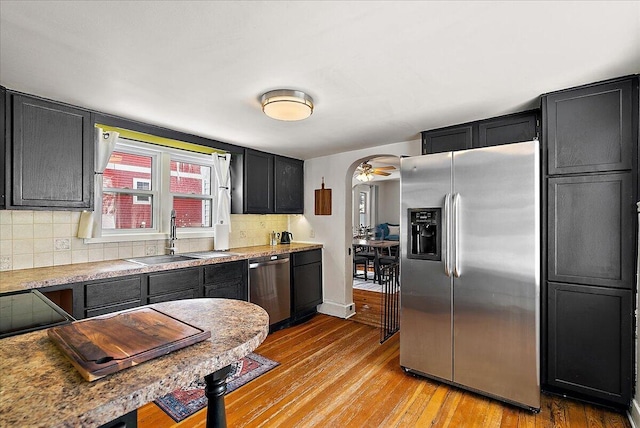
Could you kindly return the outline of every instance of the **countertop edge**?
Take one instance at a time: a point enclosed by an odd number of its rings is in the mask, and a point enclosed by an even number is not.
[[[0,272],[0,294],[4,293],[99,280],[177,269],[231,262],[272,255],[291,253],[324,248],[322,244],[299,243],[272,245],[233,248],[228,251],[234,254],[223,258],[197,259],[150,265],[142,265],[122,259],[47,267]]]

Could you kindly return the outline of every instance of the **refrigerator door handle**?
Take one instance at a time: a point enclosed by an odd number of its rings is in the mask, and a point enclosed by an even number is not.
[[[451,277],[450,262],[450,220],[449,209],[451,202],[451,194],[447,193],[445,196],[444,207],[442,230],[444,234],[443,238],[444,244],[443,255],[444,271],[447,277]]]
[[[454,240],[454,274],[455,278],[460,277],[461,273],[460,266],[459,267],[460,254],[459,235],[460,237],[459,226],[460,195],[461,194],[456,193],[453,198],[453,218]]]

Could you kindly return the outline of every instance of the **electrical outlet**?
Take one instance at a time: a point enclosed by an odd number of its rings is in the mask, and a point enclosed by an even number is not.
[[[311,229],[310,232],[309,236],[311,237],[309,238],[315,238],[315,233],[314,229]]]
[[[350,305],[349,306],[349,311],[352,312],[354,311],[354,305],[352,304]]]

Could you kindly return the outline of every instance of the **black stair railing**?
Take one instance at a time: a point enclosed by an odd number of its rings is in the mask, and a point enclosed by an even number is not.
[[[399,330],[400,326],[399,317],[400,291],[399,262],[394,262],[383,267],[380,271],[380,278],[382,287],[381,308],[381,330],[380,343],[383,343]]]

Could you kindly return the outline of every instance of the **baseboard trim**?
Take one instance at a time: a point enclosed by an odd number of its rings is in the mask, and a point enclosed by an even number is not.
[[[640,404],[635,398],[632,402],[630,411],[628,413],[628,418],[632,427],[633,428],[640,428]]]
[[[324,301],[321,305],[318,306],[318,312],[324,314],[333,316],[345,319],[349,318],[355,314],[355,303],[348,304],[344,304],[333,302],[328,301]]]

